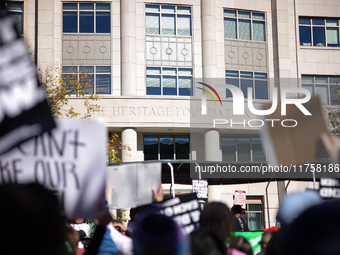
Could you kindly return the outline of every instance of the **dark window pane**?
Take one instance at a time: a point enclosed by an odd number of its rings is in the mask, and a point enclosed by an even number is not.
[[[310,25],[310,19],[300,18],[299,19],[299,24],[308,25]]]
[[[325,46],[325,28],[323,27],[313,27],[313,46]]]
[[[146,34],[160,34],[160,19],[159,14],[156,14],[146,13],[146,25],[145,23],[146,30]]]
[[[152,135],[154,134],[146,135],[148,134],[144,135],[144,141],[152,141],[157,142],[158,140],[158,135]]]
[[[236,161],[235,144],[229,144],[225,143],[227,144],[222,144],[222,161],[229,161],[234,162]]]
[[[237,143],[250,143],[250,138],[248,137],[238,137],[237,139],[236,137]]]
[[[77,3],[63,3],[63,10],[75,10],[79,9],[77,7]]]
[[[94,10],[94,4],[88,3],[80,3],[79,9],[82,10]]]
[[[147,95],[161,95],[161,88],[159,87],[147,87]]]
[[[224,37],[226,38],[233,39],[237,39],[237,24],[236,19],[225,18],[224,21]]]
[[[174,143],[162,143],[161,141],[160,146],[160,159],[174,159]]]
[[[158,160],[158,143],[144,143],[144,160]]]
[[[94,73],[94,67],[92,66],[81,66],[79,69],[80,73]]]
[[[328,105],[329,103],[328,98],[329,100],[328,95],[328,85],[316,85],[315,92],[317,96],[318,94],[322,103],[323,104]]]
[[[94,33],[94,13],[92,12],[80,12],[80,25],[79,32],[82,33]]]
[[[251,72],[242,72],[241,70],[240,75],[240,77],[243,78],[253,78],[253,73]]]
[[[251,25],[250,20],[243,20],[239,19],[238,23],[239,29],[239,34],[238,38],[242,40],[251,40]]]
[[[312,24],[315,25],[324,25],[325,23],[324,24],[324,19],[312,19]]]
[[[237,87],[239,87],[239,79],[236,79],[226,78],[226,84],[229,85],[233,85]],[[232,98],[232,94],[230,90],[228,89],[226,89],[226,98]]]
[[[238,162],[246,162],[251,161],[250,154],[250,144],[237,144],[237,150]]]
[[[261,230],[263,226],[262,221],[262,213],[255,213],[249,212],[248,215],[249,215],[249,219],[248,226],[250,231]]]
[[[254,77],[255,75],[255,79],[267,79],[267,73],[256,73],[256,71]]]
[[[262,211],[262,204],[248,204],[248,211]]]
[[[310,84],[311,85],[305,84],[303,84],[302,87],[310,91],[312,97],[314,94],[314,85]]]
[[[11,15],[13,19],[14,23],[15,26],[20,36],[21,35],[23,34],[23,27],[22,12],[10,12]]]
[[[253,143],[261,143],[261,138],[259,137],[253,137],[251,138],[252,142]]]
[[[191,96],[191,89],[189,88],[179,88],[179,95],[182,96]]]
[[[107,74],[97,74],[96,77],[96,94],[111,94],[111,75]]]
[[[176,135],[175,137],[175,141],[178,142],[189,142],[189,135]]]
[[[248,88],[253,88],[253,81],[251,80],[247,80],[241,79],[241,89],[243,93],[245,98],[248,98]]]
[[[268,90],[267,81],[255,80],[255,99],[264,99],[264,100],[268,99]]]
[[[66,33],[77,33],[78,22],[77,19],[77,12],[63,12],[63,32]]]
[[[179,159],[189,159],[189,143],[176,143],[176,157],[177,161]]]
[[[96,68],[96,72],[99,73],[111,73],[111,67],[109,66],[97,66]]]
[[[173,76],[163,76],[163,95],[177,95],[177,78]]]
[[[339,29],[337,28],[329,27],[326,29],[327,39],[327,46],[330,47],[338,47],[339,45]]]
[[[78,67],[76,66],[63,66],[62,71],[64,73],[77,73],[78,71]]]
[[[8,11],[21,11],[23,10],[22,5],[23,7],[22,3],[7,3],[7,7]]]
[[[330,89],[331,103],[333,105],[339,105],[340,103],[340,85],[332,85],[331,87],[330,85]]]
[[[301,79],[302,83],[313,83],[314,81],[314,77],[312,76],[301,76]]]
[[[263,151],[262,146],[261,144],[252,144],[252,148],[253,160],[254,162],[259,161],[265,161],[266,159],[265,160],[265,155]]]
[[[174,139],[173,135],[160,135],[160,141],[163,142],[173,142],[174,140]]]
[[[300,45],[303,46],[309,46],[313,45],[311,43],[311,27],[300,26],[299,28],[300,36]]]
[[[79,79],[80,85],[84,88],[83,91],[86,94],[94,93],[94,76],[92,75],[85,74],[81,74],[80,76],[79,74]]]
[[[226,70],[226,77],[239,77],[239,72],[237,71]]]
[[[108,12],[96,12],[96,33],[110,33],[110,13]]]
[[[110,4],[101,4],[97,3],[96,6],[96,10],[110,10]]]
[[[222,143],[235,143],[235,138],[233,137],[222,137]]]

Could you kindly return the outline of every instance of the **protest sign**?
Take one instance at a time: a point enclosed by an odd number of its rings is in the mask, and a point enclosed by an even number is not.
[[[193,179],[192,182],[192,191],[193,193],[197,193],[197,197],[200,201],[200,203],[202,199],[206,204],[208,200],[208,182],[207,180],[199,179]]]
[[[161,163],[155,162],[151,163],[129,163],[121,165],[115,165],[107,167],[107,180],[106,185],[107,189],[114,188],[112,195],[112,208],[123,208],[136,207],[138,206],[152,203],[153,196],[152,189],[157,191],[161,182]]]
[[[321,178],[320,180],[320,184],[319,193],[321,197],[325,200],[334,199],[340,199],[340,178],[335,179],[331,178]]]
[[[13,148],[17,145],[55,127],[53,119],[45,97],[45,91],[38,81],[36,69],[32,62],[23,39],[19,37],[15,29],[14,24],[6,9],[0,7],[0,154],[1,154]]]
[[[183,227],[183,231],[186,235],[190,233],[197,228],[199,228],[199,223],[201,211],[200,210],[199,204],[196,193],[189,194],[183,195],[167,200],[160,203],[155,203],[143,207],[137,208],[138,213],[142,215],[146,215],[152,213],[159,213],[167,216],[172,218],[178,224]]]
[[[270,164],[274,166],[281,165],[285,166],[308,162],[317,160],[320,157],[327,157],[327,154],[320,139],[321,132],[328,133],[325,120],[323,116],[323,111],[319,97],[313,97],[310,101],[304,104],[304,107],[312,114],[305,116],[301,110],[294,105],[287,105],[285,119],[291,121],[292,126],[273,125],[273,120],[278,121],[281,117],[281,107],[280,103],[274,113],[267,115],[265,123],[261,131],[261,135],[264,147],[268,154]]]
[[[74,119],[56,119],[57,127],[50,134],[46,133],[22,144],[10,151],[0,156],[0,184],[13,183],[23,183],[36,182],[43,185],[49,189],[57,191],[63,204],[67,217],[72,218],[78,217],[85,218],[94,218],[96,215],[97,203],[101,201],[105,205],[105,197],[104,193],[105,189],[106,163],[106,149],[107,133],[104,123],[95,121]]]
[[[241,209],[246,209],[246,191],[240,190],[235,190],[234,203],[234,205],[239,205],[243,208]]]

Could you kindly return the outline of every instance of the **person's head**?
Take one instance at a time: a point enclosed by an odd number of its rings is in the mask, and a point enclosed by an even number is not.
[[[240,214],[242,213],[242,207],[239,205],[234,205],[231,209],[233,215]]]
[[[213,233],[204,229],[205,228],[200,228],[190,233],[191,239],[191,255],[212,255],[210,254],[219,255],[223,255],[225,254],[225,250],[226,248],[220,238],[218,237]]]
[[[76,224],[80,224],[84,223],[84,219],[82,218],[76,218],[75,221]]]
[[[231,238],[229,245],[230,248],[233,248],[245,253],[245,254],[249,255],[253,255],[253,252],[252,247],[248,240],[245,238],[241,236],[235,236]]]
[[[218,236],[224,243],[230,235],[230,233],[234,231],[234,220],[229,208],[226,204],[219,202],[212,202],[207,204],[201,214],[200,219],[200,226],[212,232]]]
[[[170,218],[164,215],[158,214],[152,214],[144,217],[142,216],[138,217],[136,224],[136,227],[134,231],[133,239],[134,255],[180,255],[185,253],[187,249],[186,239],[182,232],[182,229],[178,226],[176,222]]]
[[[273,235],[273,232],[264,232],[262,235],[261,241],[259,243],[261,247],[261,252],[265,253],[269,242]]]
[[[3,245],[1,247],[1,253],[6,255],[19,254],[33,254],[37,255],[50,254],[63,254],[66,252],[65,239],[65,219],[62,215],[61,208],[58,199],[53,193],[42,186],[37,184],[13,184],[9,185],[0,186],[0,205],[1,203],[0,218],[2,219],[1,226],[5,231],[0,231],[0,239]]]

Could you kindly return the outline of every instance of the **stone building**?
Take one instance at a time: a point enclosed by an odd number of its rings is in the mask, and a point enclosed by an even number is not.
[[[13,14],[17,25],[27,44],[36,53],[39,68],[57,64],[65,74],[72,68],[73,72],[83,71],[91,74],[93,78],[93,92],[100,95],[102,111],[98,115],[106,121],[109,132],[117,132],[120,136],[123,144],[130,147],[132,151],[122,152],[122,161],[170,160],[174,162],[180,160],[253,163],[266,162],[267,156],[262,148],[259,129],[240,125],[234,128],[209,128],[205,125],[192,127],[192,117],[199,109],[193,102],[200,103],[202,91],[196,89],[196,79],[211,80],[220,79],[245,90],[249,87],[253,89],[254,102],[258,105],[270,102],[273,87],[304,87],[314,94],[319,94],[324,104],[331,104],[332,86],[340,69],[339,33],[340,5],[338,0],[156,0],[127,0],[97,1],[25,0],[9,2],[8,7]],[[209,185],[209,200],[223,201],[232,207],[235,190],[245,190],[247,195],[247,219],[252,230],[265,228],[276,224],[275,218],[282,194],[314,187],[312,182],[285,181],[249,182],[245,179],[243,184]],[[232,106],[228,93],[225,89],[219,92],[223,104],[220,119],[230,118]],[[72,97],[69,102],[79,111],[85,111],[82,100]],[[186,193],[191,191],[191,185],[175,184],[176,193]],[[170,184],[164,184],[165,191],[169,192]]]

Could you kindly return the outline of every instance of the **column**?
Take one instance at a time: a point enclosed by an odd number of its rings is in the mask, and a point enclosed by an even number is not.
[[[131,128],[127,128],[122,131],[122,146],[127,146],[130,148],[128,149],[122,150],[122,162],[130,162],[137,161],[137,131]]]
[[[205,160],[208,161],[222,161],[222,154],[220,148],[220,136],[218,131],[216,130],[210,130],[206,132],[204,137],[205,145]]]
[[[121,0],[121,95],[126,96],[132,96],[136,95],[137,88],[136,83],[137,83],[136,72],[136,0]]]
[[[201,12],[202,18],[201,22],[202,26],[202,55],[203,77],[204,79],[211,78],[216,78],[217,72],[217,64],[216,41],[216,29],[215,18],[216,20],[215,11],[215,0],[201,0]]]

